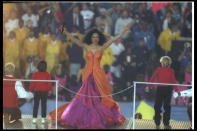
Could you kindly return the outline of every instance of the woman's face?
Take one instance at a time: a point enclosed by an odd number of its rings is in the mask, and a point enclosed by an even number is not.
[[[93,33],[92,37],[91,38],[93,44],[98,44],[99,40],[99,36],[98,33]]]

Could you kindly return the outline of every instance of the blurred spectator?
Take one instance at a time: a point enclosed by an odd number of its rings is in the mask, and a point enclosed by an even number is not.
[[[133,42],[131,43],[135,45],[133,46],[137,46],[140,40],[143,39],[144,41],[145,46],[150,50],[154,49],[155,47],[155,40],[156,40],[155,36],[150,30],[150,25],[147,23],[142,22],[135,24],[136,25],[132,28],[132,32],[133,32],[131,36],[132,36]]]
[[[44,61],[46,53],[46,48],[49,43],[50,43],[51,39],[51,35],[50,28],[48,26],[44,26],[46,27],[42,29],[44,29],[39,35],[39,42],[40,40],[38,47],[39,45],[39,58],[40,56],[42,60],[43,59]]]
[[[9,3],[3,2],[3,20],[4,18],[6,22],[12,15],[14,11],[15,13],[19,10],[18,9],[15,3]]]
[[[28,57],[33,57],[38,56],[38,53],[39,49],[38,51],[39,40],[35,37],[35,33],[33,32],[29,32],[28,38],[25,40],[24,39],[23,53],[22,51],[23,57],[23,58],[25,61],[25,68],[23,69],[24,71],[22,72],[26,72],[27,68],[27,63]]]
[[[29,56],[27,59],[27,69],[25,73],[25,78],[27,79],[31,79],[32,74],[37,71],[38,71],[37,66],[40,61],[39,57],[37,56]]]
[[[187,3],[187,5],[185,9],[182,14],[183,16],[182,15],[183,23],[181,31],[182,36],[187,37],[192,37],[192,5],[189,3]]]
[[[38,25],[39,15],[37,14],[33,14],[32,8],[30,7],[28,8],[27,9],[27,13],[23,14],[22,17],[23,22],[24,20],[24,25],[29,28],[34,28],[38,27]]]
[[[100,10],[100,16],[96,17],[95,23],[98,30],[102,31],[100,32],[111,34],[111,30],[112,20],[107,14],[106,9],[102,8]]]
[[[35,33],[31,31],[30,30],[28,37],[24,42],[23,51],[23,57],[26,62],[27,62],[27,58],[30,56],[37,56],[38,54],[38,50],[39,40],[35,37]],[[26,71],[27,66],[25,69]]]
[[[68,47],[66,52],[68,53],[69,63],[70,61],[70,68],[69,66],[70,72],[70,76],[75,75],[77,75],[78,72],[83,65],[84,63],[83,53],[83,49],[76,44],[75,44],[71,42],[70,41],[70,45]],[[79,39],[79,37],[75,36],[75,38]],[[75,54],[72,53],[75,52]]]
[[[66,75],[68,78],[69,76],[69,60],[66,60],[59,63],[62,64],[62,73]]]
[[[171,24],[170,24],[168,29],[161,32],[161,33],[158,39],[158,44],[159,44],[161,48],[163,53],[161,54],[163,55],[167,55],[169,51],[170,53],[172,46],[172,40],[174,40],[179,39],[180,35],[180,32],[178,30],[177,23],[175,22],[171,22]]]
[[[179,67],[178,66],[177,77],[178,75],[177,79],[181,82],[184,81],[184,73],[185,69],[187,66],[192,60],[192,56],[191,47],[189,46],[188,47],[186,43],[182,52],[178,57],[178,58],[177,62]],[[189,45],[191,44],[187,44]]]
[[[94,12],[94,20],[95,18],[100,16],[100,9],[104,7],[100,7],[102,6],[98,3],[92,3],[91,5],[90,3],[90,8],[89,9]]]
[[[138,85],[137,86],[136,91],[136,95],[138,100],[147,100],[148,96],[149,96],[151,95],[146,92],[145,93],[145,89],[146,85],[144,84],[140,84]],[[137,75],[135,80],[141,82],[142,82],[146,79],[144,79],[144,74],[139,74]]]
[[[65,63],[68,59],[68,53],[66,51],[67,49],[69,44],[67,42],[63,42],[61,43],[60,52],[60,56],[59,57],[60,63]]]
[[[145,70],[147,63],[146,61],[149,57],[149,52],[147,48],[144,43],[144,41],[142,38],[139,42],[139,45],[134,48],[134,49],[136,56],[136,63],[137,61],[136,65],[138,73],[144,73],[145,71]]]
[[[61,27],[61,26],[65,24],[65,19],[62,11],[59,5],[59,3],[54,3],[56,4],[53,4],[52,8],[52,12],[54,16],[53,15],[54,21],[53,25],[54,24],[55,24],[53,28],[53,32],[56,33],[58,39],[62,41],[64,40],[64,35],[59,31]]]
[[[185,78],[183,84],[192,84],[192,63],[190,63],[186,66],[185,71]]]
[[[17,41],[15,32],[11,31],[9,34],[8,38],[6,38],[4,42],[5,42],[3,48],[3,54],[4,64],[10,62],[14,64],[15,66],[15,72],[16,74],[14,75],[18,77],[22,74],[18,74],[20,73],[19,68],[19,59],[20,61],[19,56],[19,42]]]
[[[66,75],[64,74],[62,70],[63,70],[62,64],[57,64],[59,65],[56,65],[54,69],[55,69],[55,74],[52,75],[52,77],[54,80],[58,80],[58,98],[60,98],[60,100],[66,100],[66,93],[64,88],[68,87],[67,86],[68,79]],[[52,92],[55,97],[56,94],[56,88],[53,88],[53,92]]]
[[[11,13],[10,20],[9,18],[5,24],[5,27],[6,35],[9,35],[10,32],[19,27],[19,19],[17,17],[16,12],[12,11]]]
[[[120,18],[117,19],[115,26],[115,35],[118,35],[123,31],[124,27],[125,26],[130,23],[134,21],[133,20],[130,16],[129,18],[129,12],[127,10],[123,10]],[[124,35],[123,38],[124,39],[126,39],[128,37],[128,33]]]
[[[145,77],[145,81],[148,81],[150,78],[152,74],[156,68],[157,67],[159,66],[158,57],[156,53],[157,52],[152,51],[151,53],[150,51],[150,55],[147,61],[145,72],[146,76]]]
[[[61,25],[65,23],[65,19],[62,11],[61,10],[60,5],[59,7],[59,3],[55,3],[54,5],[53,3],[53,8],[55,20],[56,18],[60,26]]]
[[[51,20],[55,18],[53,18],[52,7],[50,6],[45,5],[43,6],[42,7],[42,8],[38,10],[39,19],[38,22],[39,31],[42,32],[44,29],[45,31],[46,26],[50,26],[50,25],[52,21]]]
[[[186,84],[191,85],[192,83],[192,63],[189,63],[185,69],[183,70],[185,71],[179,71],[182,72],[184,76],[182,77],[184,77],[182,81],[178,83],[182,84],[180,83],[184,84],[188,85]],[[177,86],[176,88],[175,86],[175,91],[179,91],[178,92],[189,89],[193,88],[190,86],[189,87],[183,86]],[[179,97],[181,97],[180,95]]]
[[[119,78],[120,76],[120,67],[121,69],[120,63],[116,63],[118,62],[118,58],[121,53],[125,50],[125,48],[121,41],[121,39],[118,39],[118,40],[111,44],[110,47],[112,50],[113,59],[112,63],[113,61],[111,68],[110,67],[111,72],[113,72],[116,77]]]
[[[94,12],[90,10],[88,5],[85,3],[83,3],[82,6],[82,11],[81,9],[80,13],[83,17],[84,23],[84,29],[86,33],[93,25],[94,21],[93,19],[94,17]]]
[[[115,4],[117,3],[113,3],[111,8],[107,10],[109,11],[107,11],[109,16],[110,18],[111,16],[112,22],[112,30],[111,35],[114,36],[115,34],[114,35],[115,28],[115,24],[117,20],[121,15],[121,11],[122,9],[121,4],[117,4],[119,3]]]
[[[137,8],[138,9],[133,10],[133,14],[134,16],[139,18],[139,20],[145,22],[149,23],[153,23],[154,20],[153,19],[154,15],[153,17],[153,13],[150,9],[150,7],[148,10],[147,3],[140,3]]]
[[[23,44],[24,40],[28,37],[29,30],[30,32],[29,28],[25,27],[24,25],[24,21],[20,19],[19,22],[19,26],[18,27],[14,29],[14,31],[16,35],[16,39],[19,41],[20,45],[20,50],[23,46]]]
[[[111,44],[110,47],[112,50],[113,54],[115,57],[121,54],[125,49],[124,45],[122,44],[121,39],[118,39],[118,40]]]
[[[180,4],[176,3],[175,3],[171,6],[170,10],[171,8],[172,14],[172,18],[178,21],[181,21],[181,9]]]
[[[191,50],[191,44],[189,43],[185,43],[183,52],[181,53],[178,59],[178,61],[182,62],[181,63],[181,67],[185,68],[191,61],[192,59],[192,50],[191,52],[192,48]]]
[[[165,14],[165,18],[163,22],[163,30],[169,29],[167,28],[170,26],[168,26],[171,20],[171,15],[172,15],[170,11],[169,11]]]
[[[74,26],[78,27],[78,28],[80,32],[80,33],[84,33],[84,21],[83,17],[80,13],[79,6],[75,6],[71,9],[73,10],[67,14],[66,19],[66,26],[69,32],[73,31],[72,30],[73,25]]]
[[[122,52],[118,58],[118,60],[122,66],[121,69],[121,71],[122,75],[121,73],[122,78],[121,80],[123,84],[123,87],[130,86],[131,84],[135,79],[138,72],[137,71],[137,61],[135,53],[133,50],[134,49],[130,46],[128,46],[125,51]]]
[[[72,75],[69,80],[68,83],[68,88],[74,92],[78,92],[78,91],[80,87],[80,85],[77,79],[77,76],[76,75]],[[67,92],[66,95],[69,96],[70,94],[70,98],[67,97],[67,101],[70,101],[72,99],[74,99],[72,98],[76,95],[73,93],[69,93],[71,92],[65,91]]]
[[[57,40],[57,36],[55,34],[51,34],[51,41],[50,41],[48,45],[47,43],[46,51],[45,60],[47,63],[47,72],[52,73],[52,71],[57,64],[59,64],[60,51],[61,45],[61,41],[59,40]]]

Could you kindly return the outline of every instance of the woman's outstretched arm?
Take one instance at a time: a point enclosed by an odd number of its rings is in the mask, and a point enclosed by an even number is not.
[[[104,44],[102,47],[102,51],[103,50],[107,48],[115,41],[119,39],[128,32],[129,32],[131,27],[134,23],[134,22],[127,24],[124,29],[120,34],[116,36],[112,39],[108,41],[105,43]]]
[[[74,37],[73,37],[71,33],[69,33],[64,27],[63,33],[66,34],[67,37],[71,39],[72,42],[83,48],[87,49],[88,45],[87,45],[81,41]]]

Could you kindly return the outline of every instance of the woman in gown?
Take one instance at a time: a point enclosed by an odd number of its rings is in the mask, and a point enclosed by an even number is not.
[[[109,127],[113,125],[121,124],[125,121],[125,117],[120,114],[120,106],[113,100],[111,95],[112,93],[112,88],[106,76],[104,70],[100,66],[100,62],[102,55],[103,51],[111,45],[115,41],[120,38],[129,31],[132,24],[128,24],[125,28],[123,32],[122,32],[117,36],[110,40],[105,43],[105,36],[96,29],[94,29],[88,33],[85,37],[83,42],[74,38],[71,34],[64,29],[64,33],[69,37],[70,37],[72,41],[81,47],[86,51],[86,65],[83,70],[82,79],[82,85],[77,93],[90,96],[108,96],[106,97],[90,97],[79,95],[75,95],[71,102],[62,105],[58,107],[58,123],[62,126],[72,127],[80,129],[103,129]],[[56,120],[56,110],[54,110],[48,114],[51,120]]]

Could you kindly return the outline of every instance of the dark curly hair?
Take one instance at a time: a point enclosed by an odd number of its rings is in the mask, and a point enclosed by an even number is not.
[[[47,62],[43,60],[39,62],[37,66],[37,69],[41,72],[46,72],[47,66]]]
[[[92,29],[92,30],[88,32],[84,38],[83,42],[89,45],[93,43],[92,42],[91,39],[93,34],[96,33],[99,35],[99,40],[98,44],[102,46],[106,41],[106,39],[104,35],[105,34],[103,34],[97,29]]]

